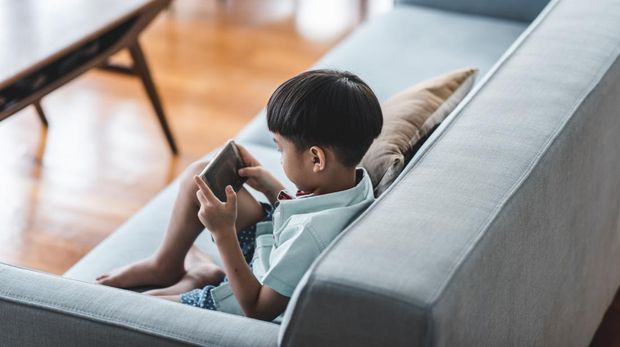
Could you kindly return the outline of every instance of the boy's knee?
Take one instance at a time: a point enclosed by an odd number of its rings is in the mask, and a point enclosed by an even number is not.
[[[183,172],[181,176],[181,182],[183,185],[190,184],[193,186],[195,185],[193,179],[194,176],[200,174],[209,162],[209,160],[199,160],[190,164]]]

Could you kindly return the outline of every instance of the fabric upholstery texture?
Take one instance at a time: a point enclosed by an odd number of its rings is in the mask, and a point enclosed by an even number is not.
[[[620,263],[620,137],[620,98],[620,3],[616,0],[602,0],[595,3],[573,0],[555,1],[549,13],[442,131],[436,134],[417,154],[396,183],[324,253],[299,286],[283,322],[280,341],[284,346],[355,345],[478,346],[528,345],[541,346],[587,346],[620,284],[620,273],[613,267]],[[369,240],[383,240],[368,247]]]
[[[397,94],[382,104],[384,122],[382,131],[379,137],[374,141],[361,162],[361,166],[365,167],[372,179],[375,195],[378,196],[392,184],[423,142],[430,134],[455,108],[473,87],[477,69],[467,68],[451,72],[420,83]]]
[[[504,18],[513,20],[530,22],[535,18],[550,0],[396,0],[396,4],[410,4],[424,6],[463,13],[468,13],[474,15],[483,15]]]
[[[356,74],[369,84],[381,102],[401,91],[417,83],[466,66],[472,66],[479,69],[479,77],[484,76],[528,25],[528,23],[503,20],[489,17],[464,15],[418,6],[397,6],[394,10],[384,15],[374,18],[362,25],[319,61],[313,68],[328,68],[348,70]],[[275,148],[270,134],[267,128],[264,109],[237,136],[238,140]]]
[[[0,346],[102,346],[177,346],[181,345],[224,346],[276,346],[278,326],[271,323],[216,312],[206,315],[204,310],[122,290],[106,287],[0,264],[0,325]]]

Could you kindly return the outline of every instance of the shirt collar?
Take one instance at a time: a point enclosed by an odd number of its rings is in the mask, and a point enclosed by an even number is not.
[[[285,190],[281,190],[279,193],[277,198],[278,202],[281,200],[291,200],[295,198],[310,196],[313,194],[306,192],[298,189],[294,197]]]
[[[299,191],[295,198],[285,191],[280,192],[275,205],[280,210],[281,216],[285,219],[292,215],[297,214],[310,213],[332,208],[348,206],[370,199],[374,199],[372,184],[369,176],[364,168],[356,168],[356,174],[357,182],[355,186],[349,189],[326,194],[316,195],[304,193]]]

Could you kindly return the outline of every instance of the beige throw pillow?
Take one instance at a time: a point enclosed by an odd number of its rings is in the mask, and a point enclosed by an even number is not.
[[[395,180],[423,142],[438,125],[451,113],[472,88],[478,70],[473,68],[465,68],[420,83],[392,97],[382,105],[384,124],[380,136],[375,140],[362,160],[361,165],[369,172],[374,188],[375,196],[379,196]]]

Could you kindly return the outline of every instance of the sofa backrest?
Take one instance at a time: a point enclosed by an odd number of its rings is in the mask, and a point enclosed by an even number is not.
[[[483,15],[529,22],[533,20],[547,4],[550,0],[396,0],[396,4],[407,4],[424,6],[465,13],[479,15]]]
[[[451,115],[451,121],[443,125],[414,158],[397,182],[345,231],[315,263],[295,291],[281,327],[280,343],[285,346],[400,346],[436,346],[522,345],[587,346],[620,282],[620,272],[610,270],[620,263],[620,29],[620,2],[616,0],[563,0],[552,2],[510,50],[497,69],[460,110]]]

